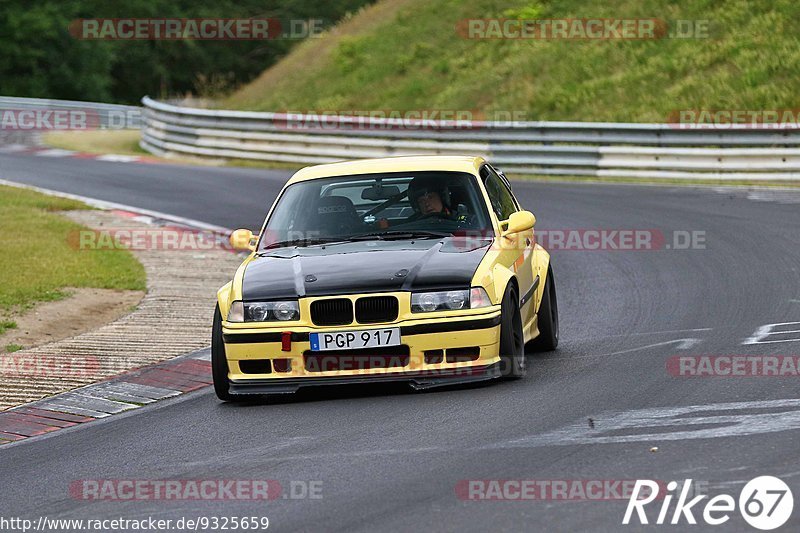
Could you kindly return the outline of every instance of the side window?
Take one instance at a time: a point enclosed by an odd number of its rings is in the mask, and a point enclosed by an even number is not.
[[[497,216],[499,220],[505,220],[509,218],[511,214],[518,210],[513,197],[511,193],[498,175],[489,166],[484,166],[481,172],[487,192],[491,202],[493,210]]]

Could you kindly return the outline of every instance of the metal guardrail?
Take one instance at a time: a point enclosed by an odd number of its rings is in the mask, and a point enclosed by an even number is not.
[[[580,123],[566,122],[473,122],[466,128],[457,122],[441,122],[432,127],[409,128],[406,122],[390,119],[365,119],[361,117],[331,117],[325,126],[312,127],[321,117],[275,113],[199,109],[176,106],[144,97],[145,114],[141,145],[146,150],[163,155],[177,154],[224,159],[245,159],[303,164],[332,162],[346,159],[425,154],[479,154],[487,156],[508,173],[610,177],[684,178],[769,180],[800,180],[800,130],[772,130],[736,125],[726,129],[685,129],[669,124]]]
[[[18,115],[10,121],[19,122],[10,126],[6,125],[0,125],[4,129],[14,129],[18,131],[23,131],[27,129],[38,131],[60,129],[138,129],[142,127],[142,107],[134,106],[78,101],[0,96],[0,111],[14,111]],[[55,118],[44,114],[49,111],[68,111],[77,114],[83,114],[85,118],[86,128],[72,128],[68,125],[60,127],[52,125]],[[24,115],[22,111],[36,111],[40,114],[29,117]]]

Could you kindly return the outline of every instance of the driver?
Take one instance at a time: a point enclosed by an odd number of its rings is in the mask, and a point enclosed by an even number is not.
[[[464,205],[459,205],[456,211],[452,209],[450,192],[446,184],[442,184],[442,178],[422,176],[414,178],[410,183],[407,192],[407,196],[414,213],[402,224],[422,218],[432,217],[441,221],[453,221],[461,224],[466,223],[470,220]],[[391,225],[386,218],[378,220],[378,228],[385,229]]]
[[[417,177],[412,180],[408,188],[408,198],[411,205],[415,212],[424,216],[438,216],[442,218],[455,219],[451,211],[450,200],[450,194],[447,186],[442,184],[440,178]]]

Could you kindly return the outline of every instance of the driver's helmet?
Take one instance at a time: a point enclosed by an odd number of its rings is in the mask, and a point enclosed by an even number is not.
[[[410,204],[415,211],[419,212],[418,199],[422,196],[431,192],[436,192],[440,197],[443,205],[446,209],[450,209],[450,193],[448,188],[442,177],[428,176],[415,177],[410,183],[408,189],[407,194]]]

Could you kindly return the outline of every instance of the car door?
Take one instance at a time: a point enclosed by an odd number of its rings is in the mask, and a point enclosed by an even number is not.
[[[534,248],[533,229],[507,238],[501,238],[500,244],[503,250],[499,259],[502,264],[515,272],[519,284],[520,294],[518,295],[524,324],[527,328],[534,315],[535,307],[535,279],[532,266]],[[500,222],[501,230],[506,229],[511,214],[522,209],[514,197],[507,179],[487,164],[482,168],[481,175],[491,203],[491,207]]]

